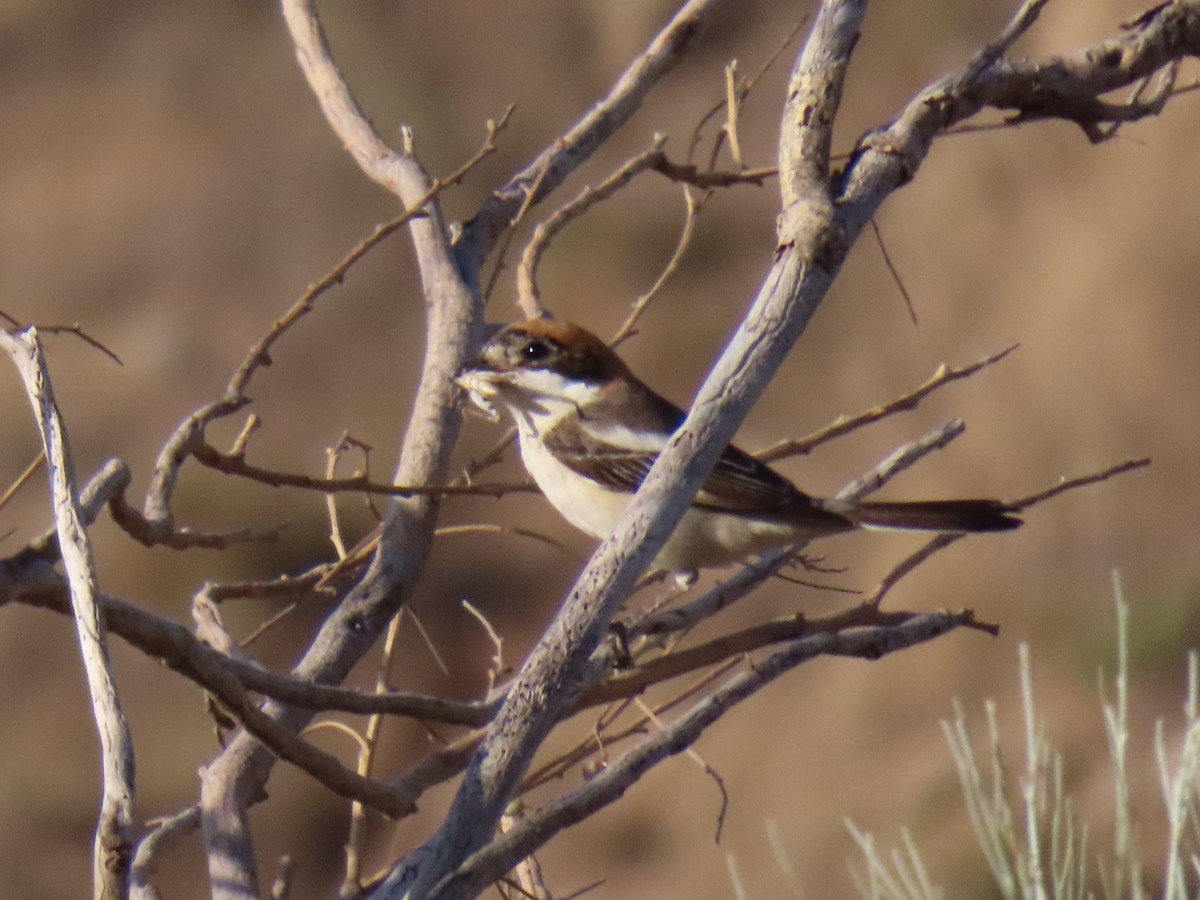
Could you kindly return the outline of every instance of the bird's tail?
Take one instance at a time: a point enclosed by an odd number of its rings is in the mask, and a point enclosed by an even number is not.
[[[950,532],[982,532],[1010,530],[1021,526],[1022,520],[1011,514],[1011,510],[1003,502],[988,499],[900,502],[864,502],[835,510],[861,527],[872,528]]]

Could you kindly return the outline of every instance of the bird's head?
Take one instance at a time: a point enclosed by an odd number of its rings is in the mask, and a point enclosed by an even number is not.
[[[614,352],[597,336],[574,324],[548,319],[531,319],[505,326],[486,342],[477,356],[456,378],[477,406],[494,416],[496,402],[502,402],[514,412],[537,417],[556,417],[566,410],[585,406],[596,398],[601,390],[615,379],[627,377],[630,371]]]

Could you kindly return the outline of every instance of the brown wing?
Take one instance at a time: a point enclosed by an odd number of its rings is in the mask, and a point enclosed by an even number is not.
[[[607,439],[603,429],[576,414],[567,417],[543,436],[543,442],[556,458],[571,469],[613,490],[630,493],[636,491],[658,457],[658,452],[682,422],[685,414],[655,394],[652,402],[639,405],[647,414],[647,420],[637,424],[643,447],[631,448]],[[714,510],[759,518],[790,518],[798,514],[822,514],[844,522],[843,517],[827,512],[780,474],[731,444],[722,453],[694,499],[695,505]]]

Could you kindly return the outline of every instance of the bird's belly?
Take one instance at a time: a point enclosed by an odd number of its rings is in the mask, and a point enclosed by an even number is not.
[[[654,561],[653,568],[679,573],[692,572],[705,567],[722,566],[741,561],[797,540],[795,527],[785,523],[751,518],[693,507],[685,512],[679,524]],[[602,539],[610,536],[633,495],[608,489],[581,475],[560,462],[533,436],[527,437],[522,429],[520,445],[525,466],[549,502],[575,527],[596,538]]]
[[[536,437],[527,437],[522,429],[520,444],[523,462],[545,497],[573,526],[596,538],[605,538],[610,535],[632,496],[626,493],[610,490],[564,465],[548,451]]]
[[[795,542],[797,537],[795,528],[787,523],[756,519],[693,507],[686,512],[672,536],[660,552],[655,562],[655,567],[678,573],[692,572],[705,567],[721,566],[744,561],[770,550]]]

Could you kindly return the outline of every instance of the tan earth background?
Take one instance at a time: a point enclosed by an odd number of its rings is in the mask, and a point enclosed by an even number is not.
[[[696,748],[723,779],[731,799],[720,843],[714,844],[721,795],[691,758],[670,759],[614,807],[556,840],[541,854],[550,884],[561,896],[603,879],[589,897],[732,898],[731,857],[752,900],[790,896],[767,832],[775,828],[807,897],[850,897],[848,817],[890,846],[908,826],[949,897],[993,898],[938,723],[960,697],[981,737],[984,698],[995,697],[1015,759],[1021,739],[1016,646],[1030,643],[1039,708],[1098,854],[1111,845],[1112,795],[1096,677],[1114,664],[1112,570],[1119,568],[1132,609],[1134,769],[1139,837],[1153,879],[1161,858],[1161,811],[1150,734],[1156,717],[1178,735],[1186,649],[1200,642],[1200,415],[1200,95],[1190,93],[1100,148],[1065,123],[941,139],[915,181],[887,201],[877,220],[921,319],[914,327],[874,240],[862,239],[825,304],[739,435],[751,450],[807,432],[915,386],[941,363],[966,363],[1018,341],[1022,347],[1000,366],[937,394],[920,408],[782,466],[810,492],[832,492],[897,446],[960,414],[968,433],[888,487],[887,496],[1020,495],[1131,456],[1152,455],[1153,467],[1034,509],[1021,532],[962,541],[891,595],[891,608],[970,607],[1003,627],[999,639],[964,631],[875,664],[830,658],[800,668],[721,721]],[[74,339],[52,339],[50,362],[81,474],[115,454],[132,464],[139,497],[160,443],[188,411],[218,396],[252,341],[315,280],[396,209],[355,167],[318,114],[274,4],[223,0],[203,4],[10,0],[0,6],[0,309],[26,322],[80,324],[123,358],[122,369]],[[458,218],[587,109],[666,18],[670,2],[424,2],[325,3],[333,47],[372,120],[390,138],[407,122],[431,171],[448,174],[479,147],[486,120],[519,105],[498,152],[443,201]],[[390,473],[420,359],[423,316],[410,245],[401,233],[371,255],[283,342],[253,391],[264,426],[250,444],[252,462],[316,474],[344,430],[373,446],[372,474]],[[81,897],[88,891],[90,838],[99,799],[97,745],[70,623],[46,612],[5,608],[0,636],[0,873],[6,897]],[[579,566],[577,559],[509,534],[440,539],[414,605],[452,671],[444,677],[407,627],[396,683],[463,697],[480,693],[493,649],[459,600],[481,607],[504,636],[507,662],[519,664]],[[250,485],[190,467],[180,492],[179,520],[203,528],[290,523],[279,545],[184,553],[137,548],[105,518],[94,529],[102,586],[186,625],[190,598],[204,580],[264,577],[331,557],[322,498]],[[660,391],[685,404],[755,291],[771,257],[775,184],[724,191],[704,211],[692,249],[624,353]],[[647,175],[555,242],[543,270],[545,301],[558,314],[610,335],[669,258],[683,218],[678,188]],[[1011,3],[879,3],[869,15],[838,126],[838,150],[893,114],[918,88],[959,65],[1003,25]],[[677,158],[696,119],[721,97],[725,62],[754,73],[807,10],[799,3],[741,2],[614,141],[554,199],[563,201],[665,132]],[[150,820],[195,802],[198,768],[218,751],[199,691],[117,641],[115,661],[138,752],[138,816]],[[280,764],[253,819],[266,884],[281,853],[297,860],[293,898],[330,897],[340,877],[347,804]],[[1017,51],[1038,58],[1108,35],[1140,2],[1057,0]],[[821,547],[841,586],[866,590],[917,542],[902,536],[858,535]],[[583,558],[591,544],[566,529],[539,497],[447,502],[445,523],[505,523],[548,530]],[[6,374],[0,394],[0,483],[8,485],[36,454],[37,439],[17,377]],[[741,128],[747,162],[770,166],[790,49],[748,100]],[[777,582],[725,621],[728,626],[797,611],[818,615],[848,601],[838,595]],[[437,790],[402,827],[373,820],[367,868],[384,865],[430,829],[450,796]],[[1,552],[12,553],[50,522],[42,477],[0,513]],[[164,860],[164,897],[207,896],[201,845],[196,835]],[[256,649],[274,667],[292,662],[322,610],[298,614]],[[397,771],[425,745],[414,724],[387,726],[379,774]],[[459,464],[491,444],[497,428],[473,419],[464,430]],[[512,269],[501,274],[489,318],[514,317]],[[242,635],[274,608],[256,601],[225,612]],[[360,499],[341,500],[348,531],[365,532],[372,518]],[[353,744],[328,730],[312,738],[350,763]],[[495,477],[520,475],[511,458]]]

